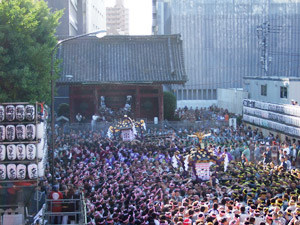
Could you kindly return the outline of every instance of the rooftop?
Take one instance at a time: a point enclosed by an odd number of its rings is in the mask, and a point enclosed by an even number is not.
[[[118,84],[122,84],[126,83],[131,84],[153,84],[157,83],[162,84],[184,84],[187,80],[185,69],[182,45],[182,41],[179,35],[156,35],[154,36],[106,36],[100,39],[93,36],[74,40],[63,43],[58,50],[57,57],[61,59],[61,76],[57,83],[64,84],[76,83],[93,84],[103,84],[107,83]],[[66,77],[66,75],[71,75],[72,79]]]

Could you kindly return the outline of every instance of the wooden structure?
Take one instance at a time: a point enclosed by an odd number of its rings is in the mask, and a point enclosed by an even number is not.
[[[68,95],[70,107],[70,118],[71,122],[75,120],[75,115],[79,113],[89,119],[99,109],[101,96],[104,96],[106,106],[115,111],[125,106],[127,96],[132,96],[132,102],[131,108],[135,119],[140,118],[146,118],[151,121],[155,116],[163,121],[163,84],[184,84],[187,80],[184,65],[182,43],[179,35],[161,35],[159,36],[107,36],[101,39],[94,37],[89,37],[75,40],[64,43],[58,51],[57,57],[62,60],[61,69],[61,76],[56,85],[68,87],[69,92]],[[72,79],[68,79],[66,75],[71,75]]]
[[[163,92],[162,85],[122,85],[110,84],[104,85],[98,84],[100,85],[70,85],[70,118],[74,118],[78,111],[81,115],[85,115],[88,119],[97,111],[100,105],[100,97],[104,95],[106,100],[105,102],[107,107],[112,109],[116,111],[120,108],[124,107],[126,100],[126,96],[131,95],[132,97],[132,109],[136,118],[143,118],[152,119],[157,115],[161,121],[163,118]]]

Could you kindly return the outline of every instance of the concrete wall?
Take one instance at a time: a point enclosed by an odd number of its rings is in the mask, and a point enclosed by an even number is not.
[[[273,103],[280,104],[290,104],[292,99],[296,100],[300,104],[300,78],[273,77],[244,77],[244,90],[249,92],[249,98],[255,100]],[[280,87],[287,87],[287,98],[280,98]],[[261,92],[261,85],[267,85],[267,95],[263,96]]]
[[[177,108],[182,108],[186,106],[189,108],[192,107],[194,110],[197,106],[199,108],[203,107],[202,108],[206,107],[206,108],[214,104],[217,105],[217,100],[178,100],[177,103]]]
[[[242,115],[242,113],[243,99],[248,98],[248,92],[244,91],[242,90],[244,89],[238,89],[234,88],[230,89],[224,89],[220,88],[218,89],[217,90],[217,97],[218,95],[217,106],[219,107],[228,109],[229,112],[237,114]]]

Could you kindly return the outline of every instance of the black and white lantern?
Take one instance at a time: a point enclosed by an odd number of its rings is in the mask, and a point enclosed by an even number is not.
[[[30,144],[26,145],[26,155],[28,160],[34,160],[36,157],[36,148],[35,144]]]
[[[17,165],[17,179],[22,180],[24,180],[26,176],[26,166],[24,164],[21,164]]]
[[[10,160],[15,160],[16,158],[16,145],[11,144],[6,146],[8,147],[6,148],[7,152],[7,159]]]
[[[0,105],[0,122],[4,121],[5,119],[5,109],[3,105]]]
[[[37,147],[37,157],[38,159],[42,159],[44,154],[44,148],[45,142],[43,137],[41,140],[40,138],[40,142],[36,145]]]
[[[26,126],[26,139],[27,139],[31,141],[35,139],[36,135],[36,126],[33,124],[29,124],[27,125]]]
[[[6,178],[6,166],[4,164],[0,164],[0,180],[5,180]]]
[[[17,105],[16,108],[16,119],[19,121],[23,121],[25,118],[25,109],[24,105]]]
[[[13,125],[7,125],[6,128],[6,138],[8,141],[12,141],[15,140],[15,126]]]
[[[15,118],[15,106],[13,105],[7,105],[5,108],[5,114],[6,120],[11,121],[13,121]]]
[[[29,179],[37,179],[38,175],[37,166],[36,164],[29,164],[27,170],[28,168],[28,173]]]
[[[25,108],[25,116],[26,120],[31,121],[33,121],[35,118],[35,107],[32,105],[26,105]]]
[[[38,175],[39,177],[43,177],[44,175],[44,166],[43,162],[39,162],[38,165]]]
[[[7,175],[8,179],[12,180],[16,179],[16,165],[14,164],[8,164],[7,167]]]
[[[44,124],[42,121],[40,124],[39,122],[36,126],[36,135],[37,139],[40,139],[44,137],[45,130],[44,129]]]
[[[16,128],[16,138],[21,141],[25,140],[26,134],[26,129],[25,125],[17,125]]]
[[[6,134],[5,136],[6,131],[5,126],[1,125],[0,126],[0,140],[1,142],[5,140],[5,138]]]
[[[26,158],[26,148],[24,144],[18,144],[16,148],[16,153],[18,161],[19,160],[25,160]]]
[[[0,145],[0,161],[4,161],[5,159],[6,153],[6,149],[5,145]]]

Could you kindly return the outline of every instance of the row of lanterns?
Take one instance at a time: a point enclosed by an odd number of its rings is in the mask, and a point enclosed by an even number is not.
[[[36,139],[36,138],[39,139],[43,137],[43,129],[44,123],[40,123],[36,125],[32,124],[22,125],[24,124],[13,125],[9,125],[3,126],[5,125],[0,125],[0,142],[7,141],[16,141],[14,140],[21,141],[27,140],[32,141]]]
[[[26,144],[28,145],[23,144],[19,144],[15,145],[15,144],[4,145],[0,145],[0,161],[11,160],[28,160],[43,159],[44,153],[44,139],[41,139],[40,143],[36,144]]]
[[[15,120],[20,121],[24,121],[25,119],[28,121],[33,121],[35,118],[35,107],[32,105],[15,105],[17,106],[12,105],[8,105],[4,106],[5,105],[0,105],[0,122],[5,121],[5,120],[11,122]]]
[[[13,180],[17,179],[19,180],[23,180],[27,178],[27,177],[30,179],[36,179],[39,177],[43,177],[44,173],[44,167],[43,162],[39,162],[38,164],[32,163],[28,165],[27,166],[27,171],[26,169],[26,165],[24,164],[17,164],[19,165],[13,164],[4,165],[6,164],[0,164],[0,180],[7,180],[5,179]]]
[[[15,180],[36,179],[44,176],[44,166],[47,147],[46,122],[39,122],[35,120],[37,115],[48,113],[46,111],[36,112],[35,106],[30,104],[9,104],[1,105],[0,103],[0,180]]]

